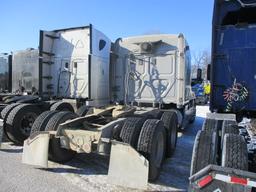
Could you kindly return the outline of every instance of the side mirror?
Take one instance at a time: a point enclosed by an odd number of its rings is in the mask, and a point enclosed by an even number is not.
[[[197,80],[202,80],[202,69],[198,68],[197,71]]]
[[[211,81],[210,80],[211,76],[210,78],[211,74],[211,64],[208,64],[207,67],[207,80]]]

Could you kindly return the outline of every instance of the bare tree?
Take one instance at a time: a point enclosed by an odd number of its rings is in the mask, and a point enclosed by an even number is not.
[[[209,50],[204,50],[202,51],[194,52],[192,55],[192,78],[196,78],[197,73],[197,69],[200,68],[202,69],[202,78],[206,79],[207,69],[207,65],[210,64],[211,60],[211,55]]]

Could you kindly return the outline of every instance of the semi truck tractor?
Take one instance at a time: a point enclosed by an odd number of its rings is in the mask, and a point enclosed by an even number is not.
[[[197,134],[194,145],[191,166],[191,173],[189,191],[219,191],[255,191],[256,187],[256,126],[255,122],[256,100],[255,71],[256,55],[256,1],[252,0],[234,0],[232,1],[214,0],[214,9],[212,31],[212,60],[209,73],[211,82],[210,107],[211,113],[208,114],[201,130]]]
[[[8,53],[4,53],[0,54],[0,93],[5,93],[10,91],[9,88],[9,83],[10,85],[9,78],[9,63],[10,57]]]
[[[12,93],[10,97],[5,98],[4,102],[8,104],[1,112],[1,123],[4,131],[8,138],[16,144],[23,144],[23,142],[30,134],[35,119],[42,113],[48,110],[71,111],[76,111],[80,115],[84,115],[88,109],[84,106],[81,109],[77,110],[79,106],[86,105],[86,101],[90,99],[90,104],[94,106],[103,106],[109,104],[110,100],[109,87],[109,69],[111,42],[104,34],[97,30],[91,25],[89,26],[56,30],[52,31],[40,31],[39,50],[30,50],[14,52],[11,57],[12,75],[12,86],[11,84]],[[96,70],[101,69],[101,71]]]
[[[91,98],[87,101],[89,106],[95,106],[90,108],[86,115],[78,117],[75,113],[64,111],[55,112],[50,111],[44,112],[52,115],[46,119],[45,114],[41,114],[34,123],[41,132],[36,131],[24,142],[23,155],[22,159],[23,163],[41,167],[48,167],[48,159],[58,162],[65,162],[70,160],[78,153],[93,153],[110,156],[108,176],[110,183],[131,187],[146,189],[148,180],[155,181],[159,176],[164,159],[172,156],[176,147],[177,137],[177,130],[194,121],[195,117],[195,97],[191,90],[190,72],[191,68],[189,47],[183,35],[163,35],[159,34],[124,38],[117,39],[112,45],[111,52],[106,40],[98,36],[97,40],[87,52],[89,57],[88,62],[75,63],[79,61],[69,62],[63,61],[63,73],[71,79],[76,79],[69,74],[81,65],[80,77],[82,80],[66,86],[63,81],[59,83],[59,91],[55,91],[63,96],[67,94]],[[86,46],[86,42],[80,43],[78,39],[73,41],[68,50],[73,50],[73,46],[81,47]],[[49,40],[56,40],[56,34],[50,34]],[[102,50],[109,57],[99,57]],[[88,54],[90,49],[94,51],[95,55]],[[79,90],[85,90],[87,94],[83,95]],[[68,66],[72,66],[72,71],[67,71]],[[100,103],[102,107],[95,107],[96,103]],[[49,56],[51,52],[45,49]],[[49,58],[46,62],[53,61]],[[64,89],[70,91],[60,91]]]
[[[6,53],[0,55],[1,65],[1,82],[0,99],[6,104],[17,101],[17,97],[11,101],[11,98],[16,96],[27,95],[34,95],[38,94],[38,84],[39,86],[38,80],[39,80],[38,76],[39,58],[39,54],[38,50],[31,48],[27,48],[29,49],[19,51],[15,51],[10,54]]]

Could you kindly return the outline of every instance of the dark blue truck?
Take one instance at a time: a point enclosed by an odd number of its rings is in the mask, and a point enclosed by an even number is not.
[[[214,0],[214,8],[212,30],[212,61],[208,71],[211,83],[210,108],[211,113],[208,114],[201,130],[197,134],[194,145],[191,164],[191,171],[189,191],[205,191],[209,192],[234,191],[256,191],[256,119],[256,79],[256,0]],[[242,121],[244,117],[250,118]]]

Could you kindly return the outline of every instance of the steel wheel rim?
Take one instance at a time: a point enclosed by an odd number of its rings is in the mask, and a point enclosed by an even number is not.
[[[22,117],[21,121],[21,125],[20,129],[22,133],[23,134],[27,136],[31,135],[30,134],[31,129],[34,122],[37,116],[37,114],[30,112],[28,113],[27,113]]]

